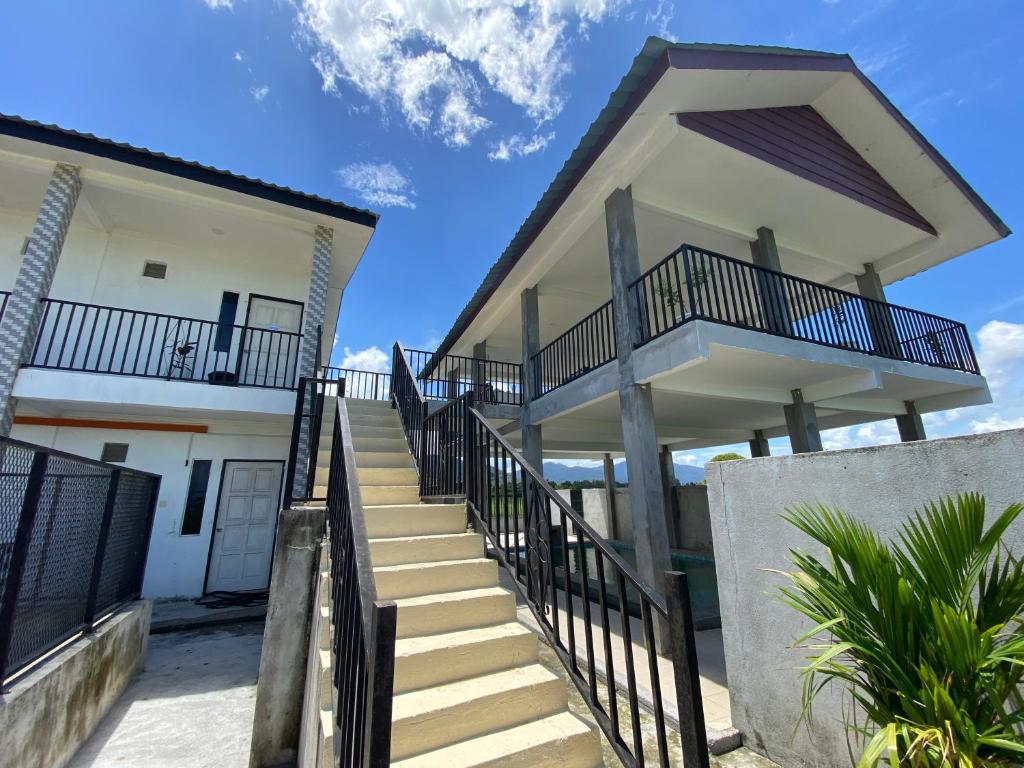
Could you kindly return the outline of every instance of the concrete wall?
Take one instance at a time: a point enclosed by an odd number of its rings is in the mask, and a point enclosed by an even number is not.
[[[996,433],[861,449],[708,464],[707,477],[733,724],[742,732],[746,744],[788,768],[849,765],[846,734],[842,721],[843,698],[838,691],[826,691],[818,698],[812,729],[795,729],[801,713],[801,678],[798,670],[806,653],[789,647],[811,625],[776,599],[783,579],[768,569],[789,570],[789,549],[802,548],[821,556],[809,540],[778,517],[787,506],[807,502],[837,506],[869,523],[883,537],[891,537],[912,510],[939,496],[974,491],[986,494],[990,518],[1012,503],[1024,501],[1024,476],[1019,467],[1024,451],[1024,429]],[[1024,521],[1010,530],[1007,544],[1016,555],[1024,554]]]
[[[16,425],[11,433],[14,438],[92,458],[99,458],[104,442],[129,443],[126,466],[163,475],[151,542],[143,592],[146,597],[193,597],[202,593],[214,524],[224,460],[251,459],[287,461],[291,427],[290,419],[283,417],[274,422],[238,421],[200,421],[208,426],[208,433],[185,433]],[[193,459],[212,459],[212,464],[200,534],[181,536],[180,531]]]
[[[77,639],[12,685],[0,699],[0,763],[6,768],[59,768],[67,763],[142,667],[146,650],[152,606],[149,601],[138,601],[127,606],[109,619],[92,635]]]
[[[712,553],[712,536],[708,505],[707,488],[703,485],[689,485],[675,487],[677,503],[672,512],[676,517],[674,525],[669,526],[670,536],[675,530],[680,533],[672,541],[672,548],[693,550],[708,553]],[[632,543],[633,537],[628,488],[615,488],[615,528],[617,536],[612,535],[613,526],[604,489],[582,489],[583,516],[602,536]],[[567,490],[558,490],[559,494],[569,503],[571,491]]]
[[[310,629],[297,764],[301,768],[315,768],[332,765],[334,728],[332,659],[330,637],[329,606],[329,561],[326,547],[322,547],[320,557],[316,588],[312,602],[313,611]]]

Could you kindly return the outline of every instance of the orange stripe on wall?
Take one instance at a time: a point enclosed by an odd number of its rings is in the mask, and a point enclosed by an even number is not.
[[[23,416],[15,416],[14,424],[65,427],[167,432],[208,433],[208,425],[105,420]]]

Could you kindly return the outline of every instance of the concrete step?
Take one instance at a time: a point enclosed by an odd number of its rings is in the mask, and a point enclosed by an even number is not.
[[[419,478],[415,468],[377,468],[361,467],[357,465],[357,474],[360,486],[418,486]]]
[[[368,538],[372,539],[406,537],[421,535],[465,533],[467,522],[465,504],[415,504],[367,505],[364,495],[364,512]]]
[[[345,397],[346,404],[350,411],[393,411],[395,410],[389,401],[373,399],[351,398]]]
[[[318,465],[315,474],[315,479],[314,484],[318,486],[326,486],[329,478],[329,466],[322,466]]]
[[[365,411],[361,410],[349,410],[349,421],[351,426],[376,426],[393,428],[402,426],[401,418],[397,410],[389,409],[385,409],[380,411],[372,410]]]
[[[432,562],[476,558],[480,557],[484,550],[483,536],[475,533],[459,533],[455,534],[429,535],[375,539],[369,541],[372,562],[374,566],[381,566],[425,562]]]
[[[533,721],[564,710],[567,704],[567,693],[564,681],[539,665],[535,664],[431,688],[396,695],[393,701],[391,754],[392,760],[399,760],[499,730]]]
[[[392,768],[434,768],[439,765],[448,768],[597,768],[603,765],[599,735],[584,722],[569,712],[560,713],[517,726],[463,741],[444,748],[392,763]]]
[[[404,437],[396,438],[386,438],[362,436],[354,436],[352,444],[355,452],[402,452],[409,453],[408,443]],[[325,447],[321,444],[321,448]]]
[[[481,557],[480,558],[374,567],[373,571],[379,600],[383,600],[496,586],[498,578],[496,561]]]
[[[401,638],[451,632],[458,630],[514,621],[516,616],[514,595],[499,586],[438,594],[433,594],[399,599],[395,601],[398,607],[396,637]]]
[[[365,451],[355,452],[355,461],[358,468],[381,468],[388,467],[415,468],[414,459],[406,448],[402,451],[388,452]]]
[[[396,642],[395,654],[394,693],[398,693],[446,684],[536,662],[538,654],[538,636],[515,621],[505,624],[495,625],[443,634],[401,639]]]
[[[383,426],[379,424],[367,425],[355,424],[351,424],[350,427],[354,442],[359,438],[365,437],[387,439],[398,439],[405,440],[405,434],[404,430],[400,425],[392,426]]]
[[[392,485],[388,486],[366,485],[360,484],[360,491],[364,505],[414,504],[420,502],[419,485]]]

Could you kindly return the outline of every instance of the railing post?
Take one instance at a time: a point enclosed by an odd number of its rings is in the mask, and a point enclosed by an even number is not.
[[[29,547],[38,509],[48,461],[48,454],[40,450],[34,454],[27,482],[8,567],[8,572],[0,606],[0,687],[6,678],[8,657],[14,626],[15,613]]]
[[[696,317],[695,289],[693,283],[693,277],[690,260],[690,247],[684,244],[681,250],[683,258],[684,276],[687,288],[687,295],[689,306],[689,312],[692,317]]]
[[[668,614],[670,656],[673,666],[683,761],[685,768],[709,768],[709,757],[696,650],[694,639],[694,629],[686,574],[669,570],[665,575],[666,595]]]
[[[306,499],[312,499],[315,487],[316,472],[318,463],[317,458],[322,427],[324,393],[318,390],[318,382],[317,378],[310,378],[309,383],[311,396],[307,438],[307,463],[305,489],[306,493]]]
[[[155,518],[161,483],[161,477],[152,477],[152,486],[147,507],[147,517],[143,537],[134,588],[131,599],[137,599],[141,596],[149,550]]]
[[[427,420],[429,412],[429,404],[425,400],[422,405],[420,424],[419,447],[418,452],[419,454],[417,463],[420,471],[421,483],[423,478],[426,474],[427,448]]]
[[[116,502],[121,473],[119,469],[111,472],[96,548],[90,586],[87,598],[84,619],[84,631],[91,632],[94,624],[98,594],[112,518]]]
[[[294,485],[296,474],[297,451],[301,433],[301,426],[304,404],[306,384],[307,379],[300,376],[296,397],[296,404],[293,416],[293,427],[289,452],[288,465],[283,503],[283,508],[290,508],[294,499]]]

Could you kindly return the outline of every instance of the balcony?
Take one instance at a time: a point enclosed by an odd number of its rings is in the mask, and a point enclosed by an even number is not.
[[[294,390],[297,383],[297,363],[302,334],[143,311],[49,299],[44,299],[40,329],[28,367],[102,374],[113,374],[171,381],[200,382],[218,385]]]
[[[637,348],[692,321],[701,320],[879,357],[974,374],[980,373],[967,329],[963,324],[931,314],[885,303],[685,244],[640,276],[629,288],[639,317],[640,334],[633,344]],[[533,358],[538,393],[543,394],[554,390],[616,358],[612,302],[607,302],[542,349]]]

